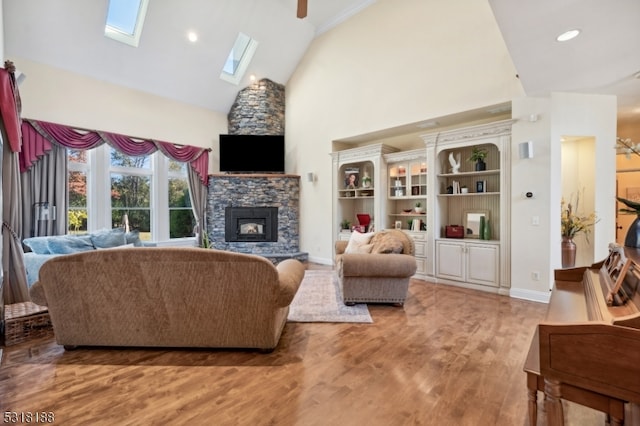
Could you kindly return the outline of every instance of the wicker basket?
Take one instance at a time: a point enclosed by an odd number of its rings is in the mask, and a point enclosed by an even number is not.
[[[11,304],[5,306],[5,346],[14,345],[25,341],[34,338],[52,335],[52,326],[47,308],[36,304],[32,302],[25,302],[21,303]]]

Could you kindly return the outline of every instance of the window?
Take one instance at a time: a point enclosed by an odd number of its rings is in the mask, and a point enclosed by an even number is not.
[[[171,160],[159,152],[148,156],[133,157],[119,152],[105,144],[89,151],[68,150],[69,182],[69,203],[68,216],[70,233],[83,233],[105,228],[123,227],[127,222],[131,230],[138,230],[142,240],[165,241],[171,239],[194,237],[195,220],[191,207],[187,170],[188,165]]]
[[[110,228],[123,227],[139,230],[141,240],[151,240],[151,197],[153,170],[151,163],[152,156],[133,157],[122,153],[110,147],[110,192],[111,224]]]
[[[233,46],[228,56],[222,71],[220,78],[226,81],[238,85],[244,75],[253,56],[257,48],[258,42],[254,40],[245,34],[239,33]]]
[[[170,238],[181,238],[194,236],[195,219],[192,208],[187,173],[187,164],[169,160],[168,162],[169,168],[168,178],[169,220],[169,228]]]
[[[105,36],[134,47],[138,46],[140,38],[148,4],[148,0],[110,0],[109,4],[105,29]]]
[[[68,231],[70,234],[87,232],[87,221],[88,217],[87,202],[87,173],[89,169],[87,151],[75,150],[67,150],[68,166]]]

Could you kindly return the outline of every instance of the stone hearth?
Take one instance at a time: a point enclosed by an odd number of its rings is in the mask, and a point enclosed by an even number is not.
[[[306,261],[308,257],[307,253],[299,252],[299,207],[300,177],[296,175],[276,174],[215,174],[209,176],[209,188],[207,204],[207,232],[213,248],[230,251],[260,255],[266,257],[275,263],[285,259],[290,258]],[[227,207],[257,208],[262,207],[277,207],[277,236],[276,241],[229,241],[225,238],[226,224]]]

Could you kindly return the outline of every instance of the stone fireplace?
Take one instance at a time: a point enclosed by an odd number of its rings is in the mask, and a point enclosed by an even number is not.
[[[299,205],[300,177],[296,175],[278,174],[215,174],[209,176],[209,187],[207,205],[207,232],[213,248],[223,250],[261,255],[276,263],[287,258],[293,258],[303,261],[307,260],[308,254],[299,251]]]

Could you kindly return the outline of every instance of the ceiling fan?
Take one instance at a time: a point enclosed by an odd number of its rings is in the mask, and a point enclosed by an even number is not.
[[[307,15],[307,0],[298,0],[297,7],[297,17],[301,19],[305,18]]]

